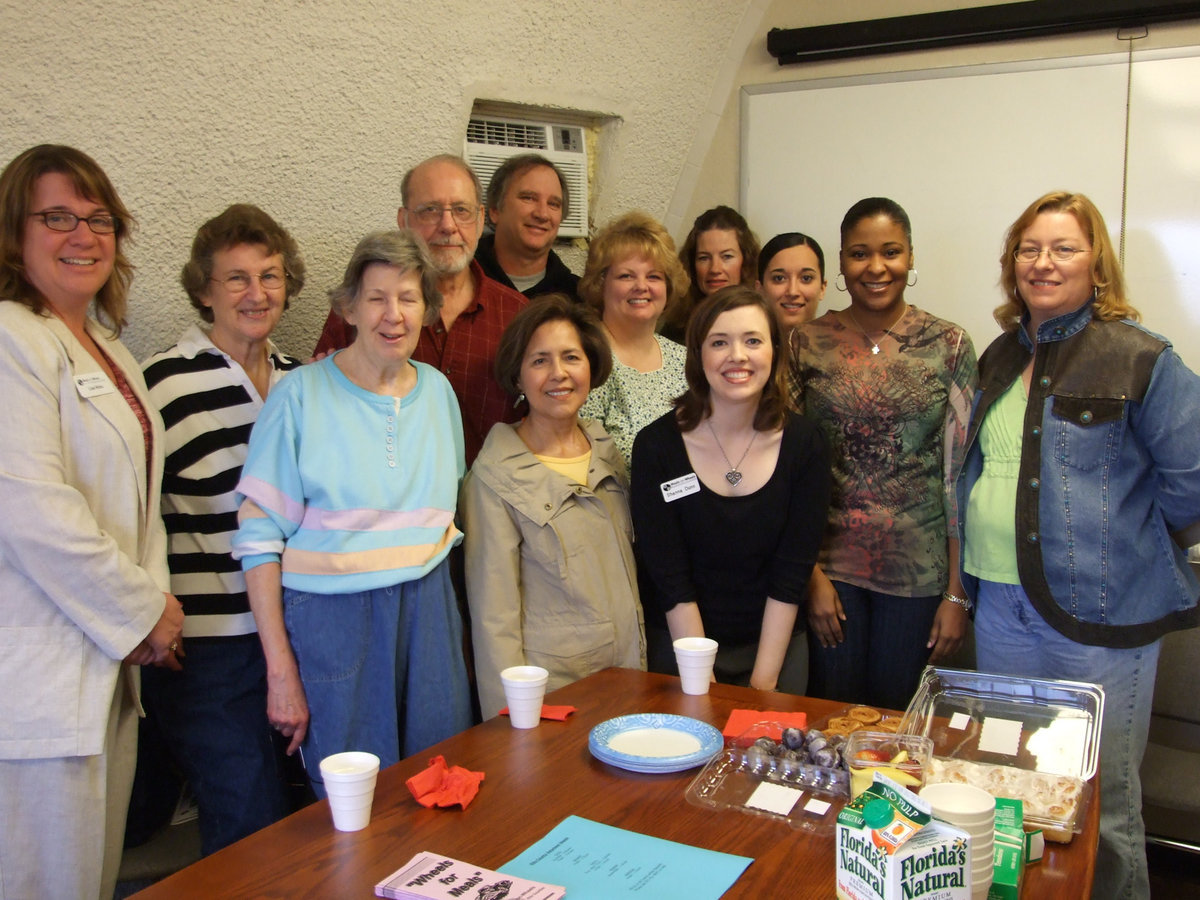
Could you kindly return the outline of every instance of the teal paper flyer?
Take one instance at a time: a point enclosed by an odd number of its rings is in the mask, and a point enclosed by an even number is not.
[[[566,886],[568,900],[619,900],[623,898],[652,898],[656,900],[716,900],[732,885],[751,862],[750,858],[718,852],[644,835],[574,816],[565,819],[544,837],[514,859],[499,868],[500,872],[529,879]]]

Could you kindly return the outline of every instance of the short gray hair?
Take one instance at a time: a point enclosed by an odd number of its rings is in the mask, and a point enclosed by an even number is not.
[[[439,317],[443,299],[437,286],[437,272],[426,244],[419,234],[409,229],[371,232],[360,240],[346,268],[341,284],[330,290],[329,297],[332,310],[343,317],[357,304],[361,290],[363,274],[371,263],[382,263],[397,267],[402,272],[419,272],[425,309],[424,324],[432,324]]]

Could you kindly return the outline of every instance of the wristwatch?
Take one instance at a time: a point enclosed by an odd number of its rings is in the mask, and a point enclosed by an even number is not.
[[[955,604],[959,606],[968,613],[972,612],[973,608],[973,604],[971,600],[967,598],[958,596],[946,590],[942,595],[942,600]]]

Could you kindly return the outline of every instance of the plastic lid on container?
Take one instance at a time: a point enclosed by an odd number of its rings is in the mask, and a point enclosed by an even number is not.
[[[884,798],[878,797],[867,802],[863,809],[863,815],[864,823],[873,830],[881,830],[891,823],[895,815],[895,811],[892,805]]]
[[[1090,780],[1097,770],[1104,701],[1103,688],[1097,684],[1001,675],[927,666],[901,725],[900,732],[928,736],[934,741],[934,754],[939,757],[1015,766],[1023,769]]]

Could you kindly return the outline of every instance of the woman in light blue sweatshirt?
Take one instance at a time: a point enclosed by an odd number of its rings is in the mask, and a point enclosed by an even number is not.
[[[459,406],[448,382],[436,369],[410,359],[424,325],[438,318],[441,302],[427,248],[416,233],[395,230],[366,236],[356,249],[340,286],[331,292],[331,304],[358,332],[353,345],[287,376],[272,392],[254,428],[238,491],[243,497],[233,554],[241,560],[268,667],[268,718],[301,752],[317,793],[323,795],[319,759],[344,750],[370,750],[386,766],[470,726],[471,716],[460,619],[445,557],[462,536],[453,522],[458,486],[466,468]]]

